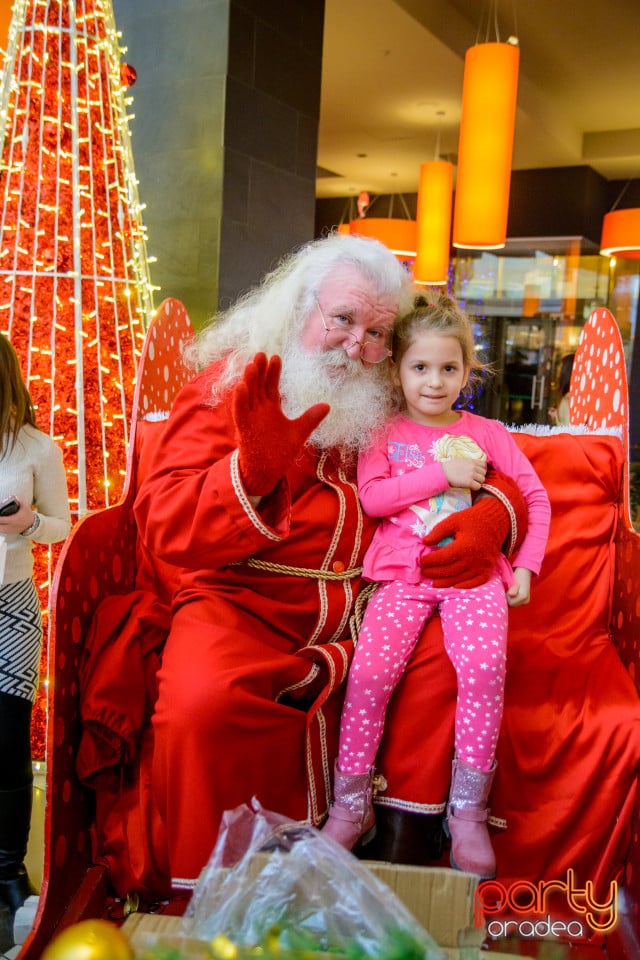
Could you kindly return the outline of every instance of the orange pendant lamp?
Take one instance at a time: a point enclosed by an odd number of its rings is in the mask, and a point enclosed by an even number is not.
[[[465,61],[453,231],[453,246],[475,249],[497,249],[504,246],[506,239],[519,64],[519,49],[515,42],[478,43],[467,51]]]
[[[640,259],[640,208],[629,208],[620,210],[614,210],[606,214],[603,219],[600,249],[600,254],[607,256],[613,256],[624,259]]]
[[[417,244],[416,227],[416,221],[411,219],[363,217],[350,222],[350,233],[377,239],[385,245],[400,259],[413,259],[416,255]]]
[[[417,254],[413,270],[414,279],[417,283],[431,285],[442,285],[447,283],[448,277],[451,236],[453,167],[449,161],[435,160],[422,163],[420,169],[417,208]]]
[[[0,50],[6,51],[8,46],[8,37],[12,16],[12,3],[5,3],[0,5]]]

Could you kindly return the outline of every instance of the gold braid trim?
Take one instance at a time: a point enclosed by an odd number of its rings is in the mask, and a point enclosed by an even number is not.
[[[233,565],[245,564],[253,568],[300,577],[331,581],[346,581],[360,576],[362,572],[362,567],[357,567],[341,572],[322,570],[284,565],[255,558],[248,558],[241,561],[236,561]],[[352,640],[356,643],[361,627],[365,609],[368,602],[377,588],[379,583],[371,582],[362,589],[357,596],[349,622]]]
[[[245,564],[254,568],[265,570],[272,572],[287,574],[293,576],[332,581],[341,581],[353,579],[360,576],[362,572],[362,566],[339,572],[292,566],[279,564],[254,558],[248,558],[241,561],[237,561],[234,565]]]
[[[359,635],[366,606],[368,602],[373,595],[378,586],[377,582],[370,582],[361,590],[356,599],[351,617],[350,616],[349,623],[352,640],[356,643]]]
[[[514,509],[510,501],[501,490],[489,483],[483,483],[482,488],[486,490],[492,495],[499,499],[506,508],[510,518],[510,529],[509,546],[507,550],[507,557],[510,557],[514,550],[518,534],[517,521]]]

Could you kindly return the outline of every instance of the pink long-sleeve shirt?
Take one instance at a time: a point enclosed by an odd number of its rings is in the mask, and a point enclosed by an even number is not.
[[[449,487],[442,464],[444,457],[473,456],[475,444],[486,455],[488,463],[515,480],[525,499],[528,510],[528,531],[511,564],[539,573],[547,540],[550,520],[550,503],[545,489],[532,466],[502,423],[462,410],[458,421],[441,428],[418,424],[402,414],[391,420],[373,446],[361,454],[358,464],[359,495],[365,512],[381,521],[365,556],[363,575],[373,581],[401,580],[417,584],[422,578],[419,560],[426,549],[421,539],[445,516],[471,505],[471,491]],[[503,574],[506,561],[502,558],[500,566]]]

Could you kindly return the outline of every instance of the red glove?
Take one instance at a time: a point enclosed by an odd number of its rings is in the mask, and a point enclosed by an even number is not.
[[[491,495],[478,497],[469,511],[456,512],[440,522],[422,542],[427,546],[436,548],[424,554],[420,561],[423,576],[433,581],[435,587],[448,587],[469,588],[481,585],[489,579],[503,550],[509,558],[523,541],[527,528],[527,509],[525,500],[514,480],[489,466],[482,490]],[[436,545],[449,536],[454,541],[441,547]]]
[[[242,378],[235,387],[232,396],[232,415],[236,432],[240,473],[247,493],[254,496],[267,496],[284,475],[308,438],[330,410],[330,405],[318,402],[295,420],[289,419],[283,414],[279,389],[281,362],[279,355],[268,358],[264,353],[259,353],[247,364]]]

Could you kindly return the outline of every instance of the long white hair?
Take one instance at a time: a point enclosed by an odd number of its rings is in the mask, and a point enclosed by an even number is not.
[[[228,357],[225,371],[213,386],[214,396],[219,396],[239,377],[247,362],[258,352],[282,355],[300,332],[325,279],[338,266],[353,265],[370,284],[373,296],[391,295],[398,300],[398,316],[411,309],[415,292],[409,274],[390,251],[378,241],[363,237],[334,233],[328,236],[311,241],[289,255],[255,287],[243,295],[227,310],[216,315],[185,349],[184,358],[192,367],[201,368],[222,357]]]

